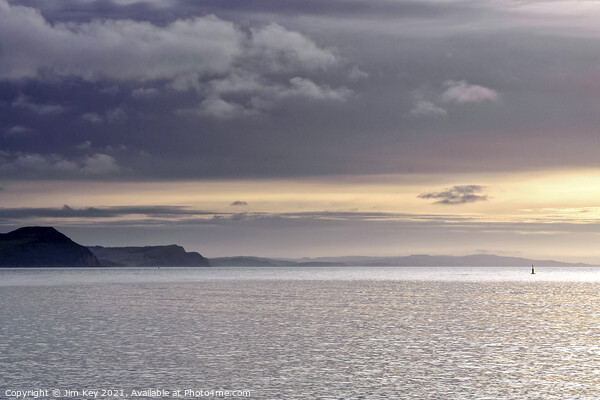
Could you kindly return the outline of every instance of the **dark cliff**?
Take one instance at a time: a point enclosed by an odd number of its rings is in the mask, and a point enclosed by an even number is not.
[[[175,245],[168,245],[166,246],[124,247],[110,247],[94,246],[89,248],[97,257],[103,265],[110,266],[134,266],[139,267],[156,266],[167,267],[171,266],[192,267],[207,267],[211,265],[203,256],[196,252],[186,252],[183,247]]]
[[[24,227],[5,234],[0,234],[0,266],[5,267],[94,267],[101,265],[95,255],[85,247],[78,244],[52,227]]]

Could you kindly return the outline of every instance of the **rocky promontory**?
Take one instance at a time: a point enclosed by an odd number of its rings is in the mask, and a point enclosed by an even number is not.
[[[186,252],[183,247],[176,245],[167,245],[163,246],[125,247],[111,247],[93,246],[88,249],[93,252],[100,261],[102,265],[116,267],[122,266],[139,267],[147,267],[152,266],[169,267],[173,266],[180,267],[210,267],[210,262],[197,252]]]
[[[101,265],[98,259],[89,249],[76,243],[69,238],[52,227],[25,227],[0,235],[0,267],[97,267]]]

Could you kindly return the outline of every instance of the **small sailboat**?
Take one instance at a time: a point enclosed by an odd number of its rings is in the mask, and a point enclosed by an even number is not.
[[[532,264],[531,274],[535,274],[534,266]]]

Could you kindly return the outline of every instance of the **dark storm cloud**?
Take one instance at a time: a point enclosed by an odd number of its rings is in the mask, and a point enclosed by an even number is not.
[[[96,176],[119,173],[139,177],[151,171],[140,171],[146,165],[170,175],[187,175],[191,168],[206,176],[214,173],[205,167],[192,164],[205,161],[217,170],[228,171],[210,158],[232,159],[233,154],[222,154],[229,146],[223,146],[237,135],[241,125],[223,125],[229,120],[254,119],[258,125],[283,105],[307,102],[344,102],[354,93],[340,82],[318,82],[319,74],[342,67],[359,80],[367,75],[355,67],[346,66],[335,51],[320,46],[308,37],[275,23],[254,26],[244,30],[233,23],[213,16],[199,16],[177,20],[163,26],[132,20],[96,20],[84,23],[50,23],[34,9],[0,1],[0,44],[7,50],[0,60],[0,77],[6,86],[12,110],[6,110],[5,138],[15,138],[25,119],[39,135],[28,140],[4,142],[6,154],[0,161],[0,173],[14,177],[70,177],[78,174]],[[135,148],[146,157],[116,155],[99,147],[114,148],[116,144]],[[73,154],[82,142],[94,143],[96,154]],[[189,157],[188,150],[198,148],[198,141],[208,143],[203,147],[207,157]],[[190,133],[190,126],[216,132],[213,139],[204,133]],[[164,130],[180,139],[165,141]],[[30,113],[38,114],[37,119],[30,120]],[[218,132],[225,127],[228,131],[225,136]],[[163,162],[173,168],[159,167]],[[167,156],[153,156],[157,151]],[[107,88],[118,88],[107,93]]]
[[[289,16],[308,15],[330,16],[334,18],[376,16],[388,18],[434,18],[447,15],[483,12],[485,10],[479,2],[467,1],[459,1],[449,4],[432,1],[390,1],[366,2],[358,0],[333,0],[325,2],[317,0],[296,1],[284,0],[259,0],[255,1],[233,0],[207,0],[151,1],[125,2],[105,0],[29,0],[25,1],[9,0],[12,4],[28,5],[42,10],[43,14],[51,20],[71,20],[88,21],[94,18],[128,19],[142,19],[160,22],[188,16],[192,14],[206,14],[210,13],[231,15],[266,14],[276,14]]]
[[[424,199],[433,199],[437,200],[434,204],[441,204],[452,205],[470,203],[481,201],[486,201],[489,196],[481,194],[483,190],[483,187],[478,185],[459,185],[441,192],[422,193],[417,197]]]
[[[211,80],[213,86],[220,86],[208,94],[214,96],[238,90],[257,90],[258,84],[269,85],[268,74],[285,74],[288,80],[301,79],[294,75],[314,70],[324,70],[338,63],[336,55],[300,33],[291,31],[276,23],[253,27],[245,31],[231,22],[211,15],[176,20],[165,26],[158,26],[144,21],[122,20],[96,20],[86,23],[59,23],[51,24],[32,8],[11,6],[3,0],[0,4],[0,41],[7,55],[0,58],[0,79],[47,79],[51,77],[76,77],[85,81],[96,82],[104,79],[120,81],[142,82],[163,81],[175,90],[210,89],[204,80]],[[57,112],[57,109],[36,105],[21,95],[13,104],[44,113]],[[158,95],[157,89],[140,87],[133,91],[134,96]],[[270,88],[278,91],[289,89],[284,86]]]
[[[542,12],[524,11],[528,4],[509,2],[435,2],[335,0],[331,2],[257,1],[165,1],[28,1],[0,2],[0,91],[0,175],[5,179],[35,178],[136,179],[182,179],[228,177],[288,177],[308,175],[519,170],[529,168],[596,165],[598,113],[597,59],[600,43],[583,20],[575,24],[567,18],[541,19]],[[96,161],[96,168],[85,169],[87,160],[98,153]],[[129,151],[113,151],[124,145]],[[88,149],[78,145],[90,141]]]
[[[158,26],[147,22],[128,20],[95,20],[84,23],[59,23],[51,24],[32,8],[13,6],[0,0],[0,43],[8,56],[0,57],[0,79],[17,81],[26,79],[47,80],[74,78],[93,83],[106,80],[139,84],[131,92],[134,99],[149,99],[162,93],[159,89],[147,85],[159,85],[175,92],[197,91],[200,100],[196,106],[184,109],[187,113],[226,119],[249,115],[255,115],[274,107],[283,99],[335,100],[342,101],[352,93],[349,89],[316,82],[305,74],[327,70],[339,64],[338,56],[328,49],[322,48],[309,38],[275,23],[252,27],[244,31],[233,23],[210,15],[176,20],[164,26]],[[38,104],[21,94],[11,105],[42,114],[56,114],[64,111],[64,106],[52,104]],[[126,118],[120,107],[114,107],[120,114],[108,113],[104,116],[96,111],[81,114],[80,118],[93,123]]]
[[[210,0],[202,2],[202,8],[216,12],[229,10],[239,11],[297,15],[301,14],[330,15],[338,17],[353,15],[359,16],[374,15],[388,15],[424,18],[431,18],[447,13],[459,12],[459,7],[452,7],[424,1],[381,1],[369,3],[358,0],[336,0],[324,2],[317,0],[309,0],[300,2],[294,1],[262,0],[249,2],[242,0]],[[197,2],[188,0],[181,2],[188,6],[197,6]]]

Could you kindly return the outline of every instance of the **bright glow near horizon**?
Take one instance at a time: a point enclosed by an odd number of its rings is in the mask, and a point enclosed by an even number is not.
[[[63,215],[35,218],[48,224],[79,230],[86,238],[85,229],[118,227],[124,224],[142,227],[147,225],[156,230],[180,221],[188,229],[210,223],[225,225],[230,231],[238,224],[247,228],[275,232],[295,228],[304,235],[313,224],[316,230],[344,231],[326,253],[322,247],[308,243],[299,248],[281,242],[277,251],[273,251],[267,239],[261,246],[254,240],[254,255],[311,255],[375,254],[398,255],[409,253],[460,254],[482,251],[502,253],[504,247],[516,250],[507,255],[549,258],[556,257],[571,260],[598,262],[600,254],[592,244],[599,236],[600,205],[596,202],[600,197],[600,170],[582,170],[543,171],[498,174],[432,175],[390,175],[333,177],[289,180],[150,182],[138,183],[64,182],[16,182],[7,184],[3,204],[5,208],[62,208],[65,197],[69,199],[68,206],[75,210],[93,207],[108,209],[115,207],[180,207],[187,213],[157,215],[121,212],[110,216]],[[465,185],[478,182],[488,182],[481,192],[488,199],[462,204],[435,204],[436,199],[418,198],[421,193],[444,191],[457,182]],[[404,241],[413,229],[428,231],[432,225],[443,233],[419,235],[419,246],[409,240],[410,249],[403,245],[393,246],[396,235]],[[243,243],[248,237],[236,239],[234,234],[230,239],[235,246],[216,246],[218,255],[232,255],[249,250]],[[206,253],[212,250],[205,233],[196,241],[185,234],[186,246]],[[361,242],[349,232],[357,229],[390,238],[377,243]],[[478,243],[480,237],[493,238],[496,242],[489,250]],[[278,222],[272,227],[259,226],[264,220],[275,218]],[[141,244],[134,235],[121,244]],[[43,197],[34,195],[39,190],[45,192]],[[183,240],[175,235],[171,242]],[[247,204],[234,206],[236,200]],[[326,240],[335,240],[335,235]]]

